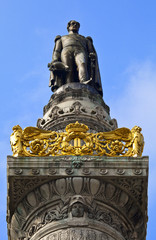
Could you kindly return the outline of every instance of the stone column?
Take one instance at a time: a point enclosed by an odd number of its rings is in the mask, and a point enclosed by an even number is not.
[[[147,191],[148,169],[148,157],[109,157],[103,156],[99,157],[95,156],[64,156],[42,157],[16,157],[8,156],[8,216],[7,214],[9,240],[87,240],[146,240],[147,208]]]

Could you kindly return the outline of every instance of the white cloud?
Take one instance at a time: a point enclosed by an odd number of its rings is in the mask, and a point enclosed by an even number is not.
[[[155,135],[156,129],[155,125],[156,121],[156,64],[149,61],[138,63],[133,65],[128,68],[124,74],[126,83],[125,86],[125,90],[121,93],[117,95],[116,102],[111,103],[111,115],[116,117],[118,122],[119,127],[126,127],[131,128],[136,125],[142,126],[142,132],[144,136],[145,140],[145,147],[143,155],[149,155],[150,170],[149,173],[149,205],[153,205],[156,200],[156,172],[155,149]]]

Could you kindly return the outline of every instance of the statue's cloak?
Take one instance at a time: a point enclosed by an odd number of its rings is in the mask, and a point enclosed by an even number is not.
[[[92,45],[93,51],[95,55],[95,61],[92,61],[90,57],[89,59],[88,68],[89,76],[90,74],[90,80],[92,77],[91,85],[97,90],[99,94],[103,96],[102,86],[100,73],[98,61],[98,57],[96,51],[92,42],[91,41]]]

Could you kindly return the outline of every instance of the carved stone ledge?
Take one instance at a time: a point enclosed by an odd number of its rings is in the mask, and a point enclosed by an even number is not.
[[[55,169],[55,176],[66,176],[67,172],[66,170],[69,168],[73,169],[73,174],[80,175],[82,174],[82,170],[85,169],[92,172],[92,176],[97,176],[102,175],[106,175],[110,177],[122,175],[126,177],[130,177],[134,176],[141,177],[147,176],[148,161],[148,157],[136,157],[138,158],[130,157],[122,157],[89,156],[61,156],[39,157],[18,157],[8,156],[8,167],[9,165],[8,172],[9,176],[13,176],[17,175],[17,173],[23,176],[28,176],[36,174],[43,177],[49,175],[50,168]]]
[[[83,231],[84,239],[88,239],[87,231],[93,230],[90,239],[101,240],[99,239],[114,240],[134,240],[134,235],[138,236],[137,240],[145,240],[146,232],[141,229],[146,229],[147,215],[147,189],[148,167],[148,157],[133,158],[129,157],[123,158],[83,156],[68,156],[46,157],[42,158],[38,157],[17,157],[8,156],[8,194],[9,198],[8,205],[8,226],[11,231],[12,240],[16,239],[21,240],[23,235],[23,240],[37,240],[39,236],[41,240],[56,239],[62,240],[65,233],[76,234],[74,239],[81,239],[81,231]],[[73,204],[76,204],[76,208],[72,209]],[[80,210],[75,210],[79,206]],[[16,231],[21,234],[17,235]]]

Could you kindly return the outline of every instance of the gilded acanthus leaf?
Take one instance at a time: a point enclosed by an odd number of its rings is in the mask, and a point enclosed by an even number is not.
[[[113,131],[108,132],[90,133],[87,132],[89,129],[87,125],[78,122],[69,124],[66,128],[66,132],[58,132],[42,130],[38,128],[34,127],[28,127],[23,130],[19,125],[13,127],[13,132],[11,135],[10,140],[13,153],[13,156],[39,156],[72,155],[84,155],[107,156],[115,157],[120,156],[133,156],[137,157],[142,155],[144,144],[144,139],[141,133],[141,128],[137,126],[133,127],[132,130],[125,128],[119,128]]]

